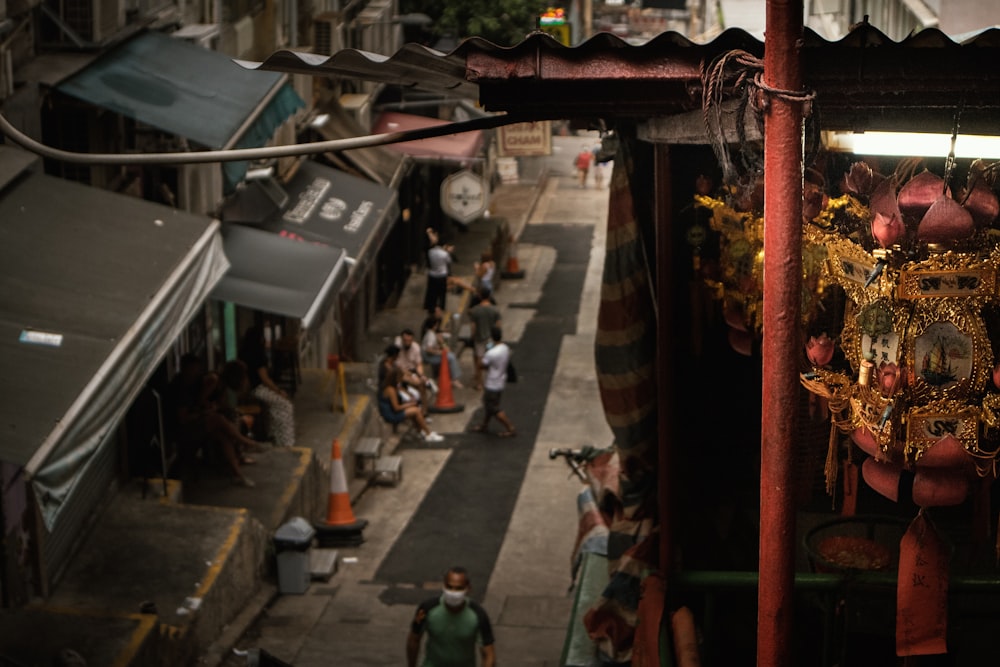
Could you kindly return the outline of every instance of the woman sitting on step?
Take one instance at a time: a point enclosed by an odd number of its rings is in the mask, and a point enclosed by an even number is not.
[[[415,401],[403,399],[399,387],[402,380],[402,373],[397,366],[387,367],[378,398],[378,406],[380,415],[387,423],[395,425],[402,423],[408,419],[417,427],[424,440],[428,442],[439,442],[444,440],[442,436],[430,430],[419,406]]]

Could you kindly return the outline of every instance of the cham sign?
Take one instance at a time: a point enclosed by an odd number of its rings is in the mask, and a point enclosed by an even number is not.
[[[448,176],[441,184],[441,207],[444,212],[461,223],[466,224],[481,216],[487,208],[487,188],[483,179],[469,170],[463,170]]]
[[[551,141],[551,121],[545,121],[519,123],[498,127],[498,153],[500,157],[531,156],[548,155],[552,154]]]

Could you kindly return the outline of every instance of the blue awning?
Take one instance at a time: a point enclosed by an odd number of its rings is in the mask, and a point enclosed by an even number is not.
[[[108,52],[55,88],[61,92],[96,106],[118,113],[165,132],[179,136],[207,149],[262,147],[281,124],[304,103],[287,82],[286,74],[249,71],[233,62],[228,56],[155,31],[140,34]],[[241,180],[246,163],[227,163],[227,176],[231,184]]]

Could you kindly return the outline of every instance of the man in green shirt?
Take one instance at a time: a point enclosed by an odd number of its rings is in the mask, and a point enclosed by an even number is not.
[[[493,302],[490,290],[483,288],[478,293],[479,302],[468,310],[468,315],[473,329],[472,333],[474,352],[474,381],[476,390],[483,390],[483,371],[480,361],[485,353],[493,328],[501,326],[501,319],[500,312]]]
[[[441,596],[429,599],[419,605],[413,620],[406,644],[408,667],[416,667],[422,636],[426,632],[428,638],[422,667],[476,667],[476,645],[480,644],[481,667],[495,667],[494,639],[490,622],[485,610],[468,596],[471,587],[467,572],[463,567],[451,567],[444,576],[444,589]]]

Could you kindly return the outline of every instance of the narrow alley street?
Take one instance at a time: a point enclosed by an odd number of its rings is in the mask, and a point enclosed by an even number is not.
[[[506,388],[503,405],[519,429],[516,437],[508,439],[469,431],[479,409],[479,394],[472,389],[472,352],[461,353],[462,376],[470,381],[454,395],[465,409],[455,414],[434,414],[432,428],[446,436],[443,443],[400,444],[394,453],[404,456],[404,472],[398,487],[369,487],[354,507],[355,514],[370,521],[362,546],[341,549],[339,571],[326,582],[314,582],[304,595],[279,595],[238,642],[237,650],[258,648],[297,667],[328,665],[405,665],[404,642],[416,604],[440,591],[442,573],[453,564],[469,569],[475,598],[483,604],[493,621],[499,662],[527,667],[558,664],[571,611],[570,560],[577,529],[576,496],[580,486],[562,461],[549,461],[548,452],[552,447],[607,446],[612,440],[598,397],[593,352],[604,252],[604,236],[611,165],[605,165],[603,187],[595,186],[593,169],[586,187],[581,187],[571,169],[572,155],[598,141],[591,137],[555,137],[553,155],[545,159],[542,193],[518,240],[518,259],[525,278],[504,280],[497,292],[505,339],[511,344],[520,380]],[[368,332],[376,350],[403,320],[418,328],[424,275],[414,274],[397,308],[380,314]],[[478,256],[478,248],[464,246],[461,234],[455,239],[457,256]],[[231,653],[223,664],[229,667],[246,664],[246,659]]]

